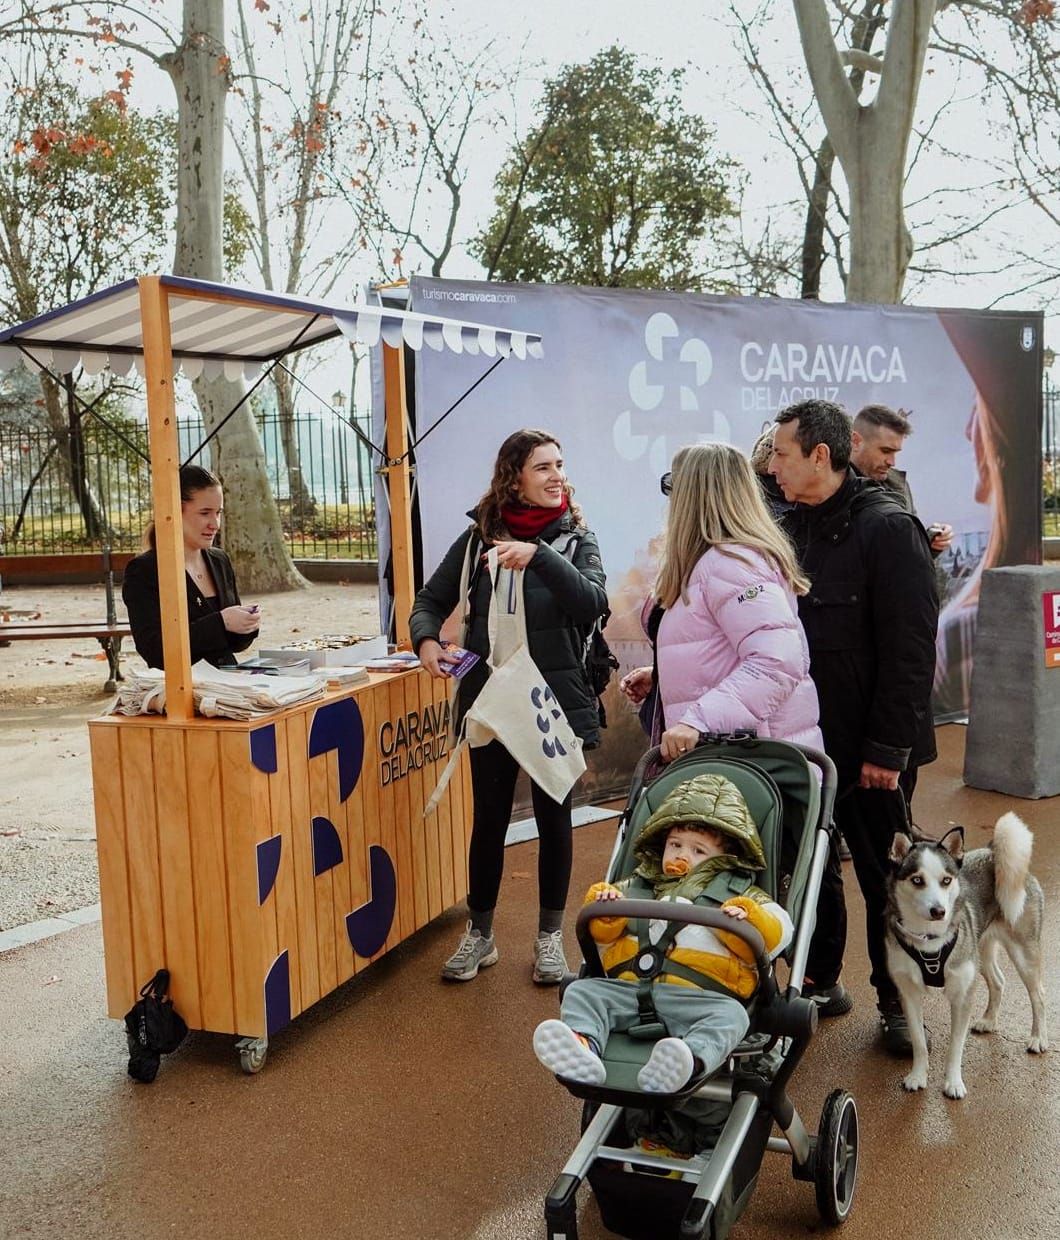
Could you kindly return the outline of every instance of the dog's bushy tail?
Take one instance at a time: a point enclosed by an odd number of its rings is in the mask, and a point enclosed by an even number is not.
[[[1006,923],[1013,926],[1023,914],[1026,900],[1026,882],[1029,872],[1033,842],[1033,834],[1023,821],[1013,812],[1008,812],[997,821],[994,832],[992,847],[994,855],[995,875],[995,895]]]

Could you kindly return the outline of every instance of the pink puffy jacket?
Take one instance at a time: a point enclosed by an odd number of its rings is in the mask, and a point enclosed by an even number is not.
[[[816,689],[809,675],[809,654],[794,595],[780,573],[759,553],[746,547],[731,555],[715,547],[708,550],[694,567],[686,591],[688,603],[680,599],[663,616],[658,635],[657,652],[660,693],[666,728],[682,723],[704,731],[722,732],[753,727],[761,735],[823,748]]]

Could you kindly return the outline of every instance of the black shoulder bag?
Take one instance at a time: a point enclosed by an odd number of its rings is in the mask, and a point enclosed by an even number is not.
[[[140,998],[124,1017],[129,1051],[128,1075],[143,1083],[152,1083],[157,1074],[161,1055],[171,1053],[179,1047],[188,1032],[186,1023],[176,1011],[167,995],[170,975],[167,969],[160,969],[140,991]]]

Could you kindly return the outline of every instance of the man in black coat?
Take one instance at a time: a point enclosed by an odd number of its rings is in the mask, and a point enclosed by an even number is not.
[[[874,404],[863,407],[853,418],[852,433],[851,464],[856,472],[877,482],[892,492],[906,511],[918,516],[905,471],[896,468],[896,459],[912,430],[908,414],[902,410],[893,410],[886,406]],[[953,526],[940,522],[927,527],[932,555],[936,558],[949,549],[954,537]]]
[[[894,410],[878,403],[863,407],[853,418],[852,429],[851,465],[855,472],[877,482],[891,493],[905,510],[914,516],[918,515],[905,471],[897,468],[896,461],[912,431],[909,415],[903,410]],[[931,554],[935,560],[950,548],[955,533],[948,523],[936,522],[926,528]],[[917,767],[911,764],[901,773],[900,784],[910,810],[917,780]]]
[[[812,588],[798,603],[807,637],[826,750],[838,769],[839,783],[835,820],[848,844],[865,902],[868,946],[885,1044],[894,1053],[910,1053],[909,1039],[896,990],[887,970],[884,944],[887,856],[894,832],[907,829],[907,809],[899,788],[900,773],[936,758],[930,700],[939,602],[925,529],[887,490],[850,469],[851,427],[847,415],[834,403],[812,400],[788,407],[777,416],[770,470],[794,508],[782,519]],[[807,993],[818,1000],[822,1015],[840,1015],[853,1003],[839,979],[846,937],[846,917],[838,852],[833,846],[824,880],[807,970]]]

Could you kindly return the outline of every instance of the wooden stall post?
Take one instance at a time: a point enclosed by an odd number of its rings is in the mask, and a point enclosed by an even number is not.
[[[384,471],[387,477],[390,510],[396,640],[399,646],[410,641],[409,618],[415,591],[414,577],[410,465],[406,455],[408,448],[407,406],[405,392],[406,377],[403,346],[393,347],[383,342],[383,363],[387,454],[388,463]]]
[[[194,715],[179,476],[180,459],[173,382],[173,370],[168,299],[158,275],[138,279],[143,340],[153,503],[165,669],[166,711],[168,719],[183,722]]]

